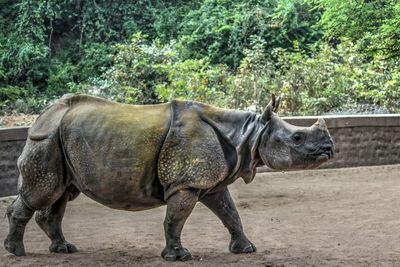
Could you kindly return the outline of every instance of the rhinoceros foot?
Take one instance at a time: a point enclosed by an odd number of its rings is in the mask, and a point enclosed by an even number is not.
[[[4,242],[4,246],[7,251],[15,255],[16,256],[24,256],[26,255],[24,245],[22,241],[12,241],[7,237]]]
[[[162,252],[161,255],[165,260],[170,261],[175,261],[179,260],[181,261],[185,261],[193,259],[191,254],[190,253],[186,248],[180,247],[176,247],[170,248],[166,247]]]
[[[253,244],[244,236],[242,236],[242,237],[234,239],[233,237],[232,239],[229,246],[229,250],[233,253],[249,253],[256,252],[256,248],[254,244]]]
[[[63,242],[55,242],[51,244],[49,248],[50,252],[59,253],[73,253],[78,251],[78,250],[74,245],[69,243],[70,242],[65,241]]]

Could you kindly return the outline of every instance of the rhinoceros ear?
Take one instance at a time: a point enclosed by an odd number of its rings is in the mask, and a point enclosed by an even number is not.
[[[281,96],[277,97],[274,96],[276,95],[272,94],[271,100],[267,106],[264,110],[262,116],[262,121],[265,122],[269,121],[274,113],[277,113],[279,108]]]
[[[273,111],[276,113],[278,113],[279,107],[280,107],[281,95],[280,94],[277,98],[276,96],[275,102],[273,106]]]
[[[324,130],[327,130],[327,128],[325,120],[322,118],[318,118],[317,122],[314,124],[316,126]]]

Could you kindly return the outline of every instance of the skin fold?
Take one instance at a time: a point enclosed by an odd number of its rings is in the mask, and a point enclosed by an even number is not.
[[[206,205],[223,223],[231,235],[229,250],[234,253],[250,253],[256,251],[256,247],[247,239],[239,216],[227,186],[240,177],[248,184],[255,178],[256,167],[264,165],[280,170],[314,168],[333,157],[333,143],[324,121],[320,119],[312,127],[296,127],[281,120],[277,114],[280,98],[273,97],[263,114],[218,108],[192,101],[174,101],[164,104],[143,106],[120,104],[95,97],[79,95],[75,96],[65,96],[56,103],[44,110],[30,130],[26,145],[18,161],[20,173],[17,199],[8,207],[9,233],[4,242],[5,249],[18,256],[25,255],[23,240],[25,226],[36,211],[36,222],[51,240],[50,252],[72,253],[77,251],[76,247],[65,240],[61,227],[62,220],[67,202],[73,200],[81,192],[101,204],[116,209],[138,211],[168,205],[164,224],[166,245],[161,254],[166,260],[188,260],[192,258],[190,252],[181,245],[181,230],[198,200]]]

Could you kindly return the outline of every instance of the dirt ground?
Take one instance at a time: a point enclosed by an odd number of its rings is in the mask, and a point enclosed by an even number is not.
[[[5,116],[0,116],[0,128],[5,127],[28,126],[32,125],[38,116],[39,115],[7,115]]]
[[[206,207],[199,203],[186,224],[182,235],[184,244],[193,254],[194,260],[190,262],[169,263],[164,261],[159,256],[164,244],[163,223],[165,207],[139,212],[129,212],[109,209],[82,196],[68,205],[63,225],[66,238],[80,249],[78,253],[66,255],[48,253],[49,241],[33,220],[28,224],[25,240],[27,257],[16,257],[7,253],[4,249],[0,247],[0,266],[7,266],[262,266],[400,266],[400,165],[387,166],[258,174],[253,183],[246,185],[240,181],[231,186],[231,191],[240,212],[246,233],[259,250],[255,254],[235,255],[228,252],[229,235],[220,222]],[[8,228],[5,217],[1,216],[0,223],[0,240],[4,239]],[[0,215],[4,214],[10,199],[1,199],[0,204]]]

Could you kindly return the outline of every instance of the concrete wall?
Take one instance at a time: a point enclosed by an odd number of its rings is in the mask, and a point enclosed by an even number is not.
[[[324,116],[326,122],[335,143],[335,148],[336,154],[333,160],[322,166],[322,168],[331,168],[375,165],[400,164],[400,115],[375,115],[363,116]],[[27,134],[28,127],[19,127],[15,128],[10,128],[0,129],[0,197],[16,193],[16,188],[18,173],[16,164],[17,159],[23,148]],[[317,117],[292,117],[284,119],[292,124],[300,126],[310,126],[316,121]],[[260,171],[270,171],[266,168],[260,168]]]

